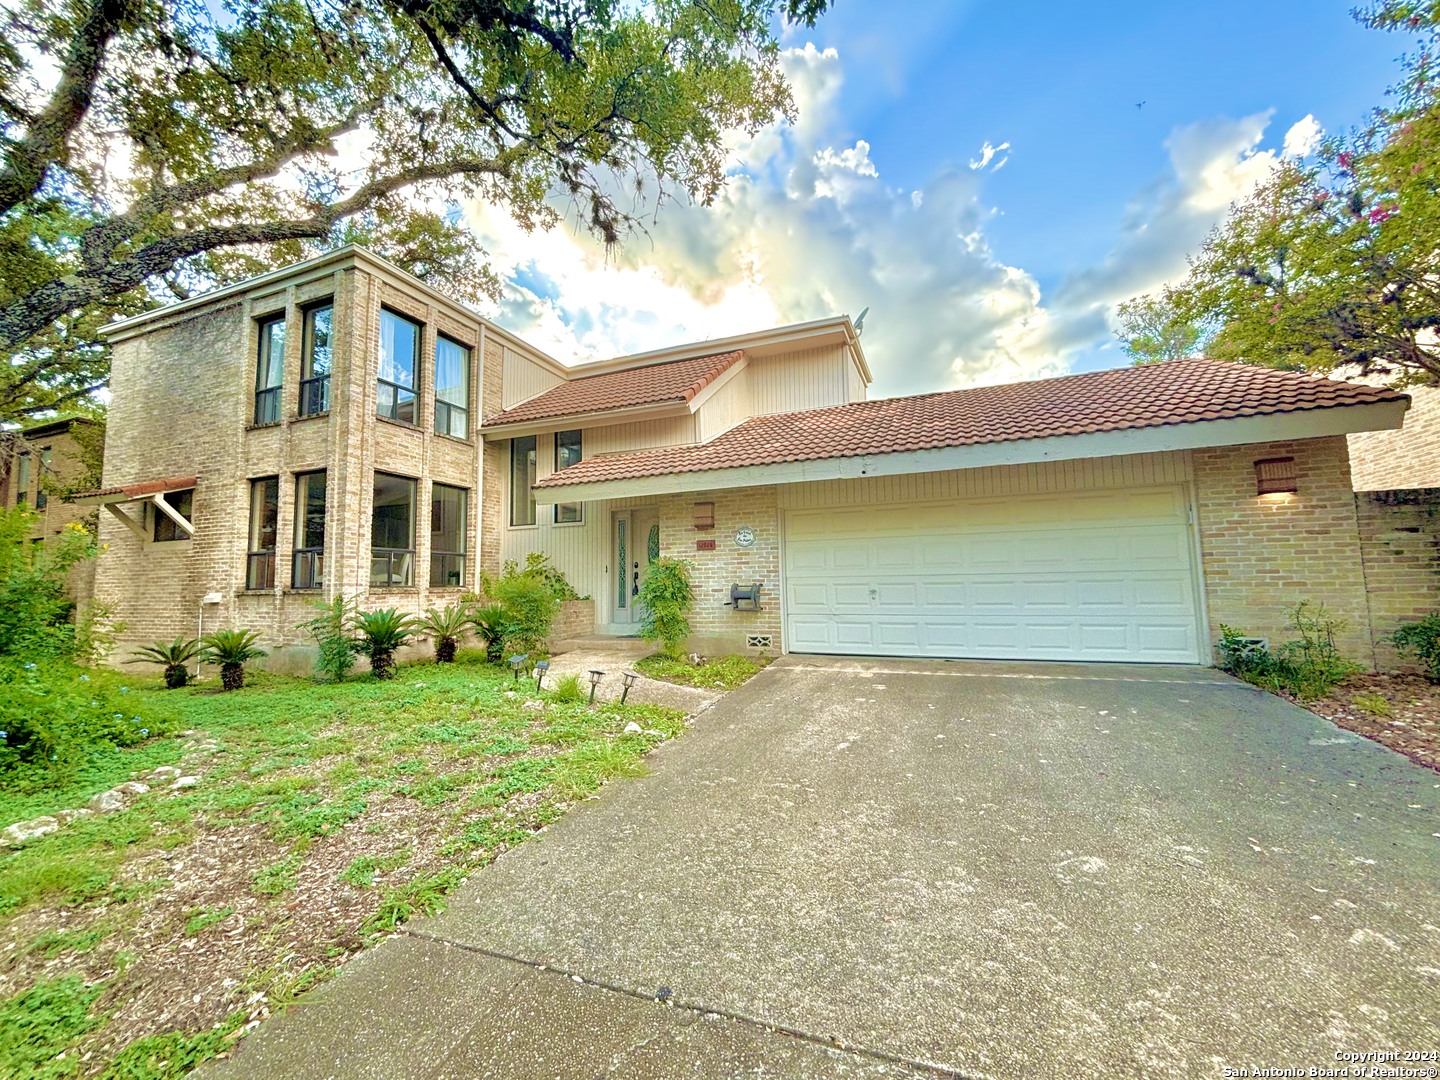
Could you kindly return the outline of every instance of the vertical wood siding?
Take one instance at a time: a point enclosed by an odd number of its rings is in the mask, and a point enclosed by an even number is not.
[[[520,402],[532,398],[561,383],[563,379],[520,351],[507,346],[504,350],[502,408],[507,409]]]
[[[699,442],[707,442],[736,426],[753,415],[749,380],[750,370],[748,365],[730,378],[703,402],[695,414],[696,429]]]
[[[850,389],[846,369],[853,366],[845,349],[838,345],[785,353],[750,360],[748,365],[752,415],[762,415],[818,408],[841,404],[849,400]]]

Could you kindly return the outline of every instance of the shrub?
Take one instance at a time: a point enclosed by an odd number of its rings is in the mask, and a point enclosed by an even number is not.
[[[561,703],[584,703],[587,699],[587,693],[578,674],[572,673],[558,677],[555,681],[550,693],[551,699]]]
[[[94,598],[76,612],[74,632],[74,645],[73,658],[76,662],[89,665],[101,665],[113,651],[120,636],[126,628],[126,624],[115,618],[116,605],[112,602]]]
[[[472,628],[472,617],[466,609],[458,605],[450,605],[442,609],[430,608],[415,622],[418,628],[435,640],[435,659],[437,663],[454,663],[459,638]]]
[[[690,563],[672,558],[659,558],[650,563],[648,574],[640,589],[638,600],[646,612],[640,629],[643,638],[660,642],[662,654],[673,659],[680,656],[690,632],[688,614],[692,607],[694,598],[690,578]]]
[[[372,671],[377,679],[389,679],[394,677],[394,653],[409,641],[415,631],[415,623],[410,617],[393,608],[367,612],[359,612],[354,616],[352,624],[360,640],[360,647],[369,657]]]
[[[355,639],[352,626],[356,606],[354,601],[337,595],[331,602],[317,601],[313,605],[317,612],[316,617],[302,624],[317,645],[316,671],[329,676],[335,682],[342,682],[354,665],[359,646]]]
[[[133,746],[158,731],[161,724],[137,712],[135,703],[127,700],[125,693],[106,691],[81,669],[61,661],[37,662],[0,661],[0,776],[23,768],[35,772],[35,781],[43,785],[65,782],[96,746]]]
[[[499,579],[483,578],[485,597],[505,608],[509,632],[503,641],[504,648],[529,652],[543,649],[558,610],[559,602],[547,581],[541,576],[518,572],[513,562],[507,564],[505,572]]]
[[[228,629],[216,631],[202,639],[203,648],[202,659],[206,662],[220,665],[222,690],[227,691],[237,690],[243,687],[246,661],[267,655],[265,651],[255,646],[260,637],[256,631]]]
[[[486,660],[491,663],[498,663],[503,659],[505,642],[513,635],[511,616],[508,609],[502,605],[492,604],[476,608],[471,611],[471,620],[477,634],[484,644]]]
[[[17,509],[0,512],[0,657],[19,657],[29,660],[60,657],[70,659],[75,652],[75,630],[69,622],[74,606],[66,591],[66,576],[71,567],[96,553],[91,535],[76,522],[65,526],[54,538],[37,545],[30,541],[30,532],[37,518],[33,513]]]
[[[507,561],[502,568],[504,576],[523,576],[544,582],[558,601],[588,599],[579,595],[562,571],[552,563],[546,555],[536,552],[526,554],[524,570],[520,569],[514,560]]]
[[[126,663],[155,663],[163,666],[166,687],[170,689],[183,688],[190,679],[187,665],[201,653],[201,642],[197,639],[177,638],[169,644],[159,642],[137,649],[137,654]]]
[[[1243,632],[1222,624],[1222,636],[1218,644],[1223,669],[1251,683],[1273,692],[1285,692],[1300,700],[1311,700],[1322,697],[1348,678],[1365,669],[1341,656],[1334,639],[1346,626],[1345,621],[1334,616],[1320,603],[1303,601],[1286,611],[1290,625],[1299,635],[1298,639],[1283,643],[1272,651],[1245,639]]]
[[[1403,625],[1388,637],[1388,641],[1403,653],[1411,654],[1421,663],[1427,677],[1433,682],[1440,683],[1440,612],[1430,614],[1417,622]]]

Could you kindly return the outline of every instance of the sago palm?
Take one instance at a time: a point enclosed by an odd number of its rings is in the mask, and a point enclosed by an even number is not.
[[[470,618],[477,634],[484,643],[487,662],[497,663],[503,658],[505,641],[512,635],[514,624],[513,619],[508,609],[502,605],[494,604],[473,609],[470,613]]]
[[[227,629],[215,631],[201,640],[204,646],[203,661],[220,665],[222,690],[227,691],[243,688],[246,662],[266,655],[266,651],[255,646],[260,637],[256,631]]]
[[[394,653],[409,641],[415,632],[415,623],[412,617],[392,608],[366,612],[358,612],[353,618],[353,627],[359,638],[361,650],[369,656],[372,671],[377,679],[389,679],[394,677]]]
[[[433,639],[435,644],[435,658],[437,663],[454,663],[458,639],[473,627],[470,612],[458,605],[449,605],[442,609],[430,608],[415,621],[419,630]]]
[[[197,639],[176,638],[172,643],[157,642],[136,650],[137,655],[125,662],[130,663],[155,663],[163,666],[165,686],[170,689],[183,688],[189,680],[187,665],[201,653],[201,642]]]

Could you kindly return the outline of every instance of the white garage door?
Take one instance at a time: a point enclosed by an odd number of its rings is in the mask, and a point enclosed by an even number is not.
[[[789,511],[785,518],[784,594],[787,648],[793,652],[930,657],[1126,661],[1198,663],[1198,620],[1187,500],[1183,488],[1166,487],[949,502]]]

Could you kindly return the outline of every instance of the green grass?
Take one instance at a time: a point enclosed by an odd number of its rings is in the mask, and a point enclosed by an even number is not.
[[[177,899],[158,857],[189,860],[191,844],[236,830],[241,863],[230,867],[245,890],[276,901],[245,908],[248,969],[224,971],[247,992],[264,991],[274,1007],[331,974],[335,961],[414,916],[440,910],[450,889],[503,851],[525,841],[607,780],[642,772],[645,752],[684,727],[679,712],[652,706],[588,705],[550,686],[542,694],[491,666],[463,663],[402,667],[391,683],[360,676],[339,684],[250,671],[243,691],[216,695],[212,682],[165,692],[158,676],[95,671],[94,680],[125,689],[149,715],[164,714],[166,735],[130,748],[97,752],[58,787],[0,790],[0,825],[85,804],[97,792],[180,760],[199,739],[217,742],[221,750],[187,765],[202,778],[193,789],[151,791],[122,812],[89,816],[22,848],[0,851],[0,923],[34,908],[39,928],[14,955],[13,997],[0,1002],[0,1077],[92,1075],[119,1077],[175,1077],[227,1046],[244,1020],[239,1013],[200,1031],[156,1031],[121,1048],[109,1033],[101,992],[122,995],[142,968],[151,993],[158,968],[149,961],[235,917],[242,896]],[[297,961],[288,901],[308,861],[337,843],[347,854],[327,882],[305,877],[306,892],[325,904],[327,887],[367,905],[361,925],[334,925],[303,943]],[[113,973],[104,987],[85,984],[82,973],[97,962]],[[434,841],[400,849],[395,822]],[[547,702],[543,712],[521,708],[536,697]],[[632,719],[648,733],[623,735]],[[81,1071],[78,1055],[94,1055]]]
[[[643,658],[634,665],[636,670],[649,677],[682,685],[716,689],[733,690],[751,678],[771,662],[769,657],[729,656],[709,658],[703,665],[695,665],[687,659],[674,660],[657,655]]]

